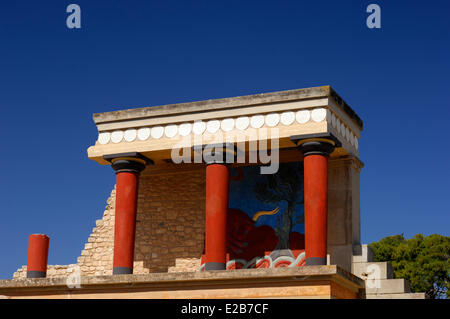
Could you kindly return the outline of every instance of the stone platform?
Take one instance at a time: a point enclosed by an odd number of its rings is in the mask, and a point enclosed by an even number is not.
[[[81,277],[80,288],[69,288],[66,283],[66,278],[44,278],[40,279],[0,280],[0,296],[4,298],[19,298],[86,299],[97,298],[110,299],[114,298],[149,299],[183,299],[224,298],[281,298],[356,299],[365,297],[364,281],[358,277],[333,264],[329,266],[311,266],[287,268],[263,269],[254,269],[219,271],[175,273],[158,273],[135,275],[94,276]]]

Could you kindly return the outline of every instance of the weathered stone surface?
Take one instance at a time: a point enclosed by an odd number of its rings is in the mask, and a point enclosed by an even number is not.
[[[366,279],[368,278],[373,279],[393,279],[393,270],[392,265],[387,262],[370,262],[368,263],[353,263],[352,273],[361,278]]]
[[[366,299],[427,299],[425,293],[398,293],[394,294],[368,294],[366,295]]]
[[[359,160],[354,157],[341,157],[329,160],[328,177],[328,225],[327,238],[328,252],[331,258],[330,263],[339,265],[350,271],[352,264],[353,247],[360,245],[360,195],[359,191],[360,185],[360,171],[363,165]]]
[[[357,298],[362,295],[363,284],[360,279],[334,266],[314,266],[308,267],[222,271],[179,273],[165,273],[142,275],[90,276],[82,277],[78,288],[66,286],[63,278],[53,278],[16,281],[12,280],[0,281],[0,294],[9,298],[96,298],[146,298],[194,299],[209,298],[322,298],[330,299],[335,298]]]
[[[354,251],[353,252],[352,263],[358,263],[363,262],[361,263],[373,262],[374,260],[374,255],[373,251],[369,246],[365,244],[366,245],[358,245],[353,247]]]
[[[200,258],[177,258],[176,261],[175,266],[167,268],[169,273],[176,272],[194,272],[200,270],[201,260]]]
[[[365,280],[365,291],[367,299],[425,299],[425,293],[410,293],[410,285],[408,281],[404,279],[393,279],[393,267],[387,262],[373,262],[373,252],[371,248],[366,245],[363,245],[355,247],[355,254],[352,258],[352,273],[364,280]]]
[[[68,273],[69,272],[77,266],[77,264],[70,264],[68,265],[48,265],[47,268],[47,278],[67,277]],[[27,266],[22,266],[22,268],[18,269],[13,275],[13,280],[22,280],[26,279],[27,271]]]
[[[100,284],[116,284],[120,283],[126,285],[138,283],[172,281],[197,280],[228,279],[262,279],[273,278],[290,277],[294,276],[298,280],[305,280],[301,277],[316,276],[326,276],[337,275],[349,281],[354,285],[360,287],[364,286],[364,281],[334,264],[327,266],[312,266],[285,268],[267,268],[215,271],[194,272],[172,273],[158,273],[144,274],[122,275],[90,276],[81,276],[81,285],[86,286]],[[54,278],[43,278],[31,279],[27,278],[19,281],[15,280],[0,280],[0,295],[9,288],[32,287],[47,287],[66,286],[66,278],[56,277]]]
[[[366,294],[385,294],[406,293],[410,293],[410,286],[408,281],[404,279],[381,279],[374,282],[369,285],[366,281]],[[379,287],[373,287],[375,284],[376,286],[378,281]]]

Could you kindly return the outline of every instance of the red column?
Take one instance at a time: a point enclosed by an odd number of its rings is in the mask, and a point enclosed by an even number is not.
[[[115,215],[114,249],[113,266],[113,274],[131,274],[133,269],[135,240],[136,218],[137,205],[138,183],[138,174],[131,172],[118,172],[116,175],[116,192]]]
[[[49,237],[43,234],[33,234],[29,236],[28,247],[27,270],[27,278],[41,278],[46,277],[47,263],[48,259]]]
[[[229,175],[228,165],[221,163],[208,164],[206,170],[206,211],[205,252],[206,256],[205,270],[226,270],[226,219],[228,207]]]
[[[299,136],[290,137],[298,146],[304,157],[304,197],[305,219],[305,243],[306,265],[326,265],[327,261],[327,231],[328,197],[328,158],[335,148],[340,146],[340,143],[333,135],[323,134],[318,136],[304,139]]]
[[[305,216],[305,243],[306,265],[326,265],[327,253],[327,210],[328,180],[328,157],[324,155],[309,155],[304,158],[304,194]]]
[[[102,157],[111,163],[112,168],[116,171],[116,190],[115,213],[114,247],[113,264],[113,274],[133,274],[134,253],[135,241],[136,219],[139,176],[141,171],[145,169],[146,165],[153,164],[152,160],[137,152],[124,153],[107,155]]]

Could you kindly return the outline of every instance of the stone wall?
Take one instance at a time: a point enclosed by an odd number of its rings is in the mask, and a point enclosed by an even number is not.
[[[200,267],[200,260],[204,243],[205,170],[202,168],[181,173],[179,171],[159,172],[153,173],[151,166],[142,173],[140,178],[136,229],[135,258],[133,273],[138,274],[144,274],[154,272],[169,272],[198,271]],[[82,276],[112,275],[114,231],[115,201],[115,188],[107,201],[107,205],[102,218],[97,220],[94,228],[77,261]],[[47,278],[68,276],[70,265],[48,265]],[[14,279],[26,278],[26,265],[13,274]]]
[[[75,264],[72,264],[68,265],[48,265],[47,268],[47,278],[63,277],[67,277],[69,275],[75,270],[77,265]],[[22,266],[22,268],[19,268],[13,275],[13,279],[24,279],[26,278],[27,266]]]
[[[135,262],[140,263],[137,269],[138,273],[149,272],[167,272],[169,267],[175,266],[177,258],[200,258],[204,247],[205,199],[205,171],[203,167],[194,171],[183,173],[176,171],[172,173],[152,174],[142,174],[139,192],[136,237]]]
[[[78,257],[77,263],[80,267],[81,273],[82,276],[103,275],[112,275],[113,252],[114,236],[115,197],[115,189],[113,189],[107,201],[107,205],[102,218],[96,221],[96,227],[94,227],[89,238],[82,251],[80,257]]]
[[[346,270],[351,272],[351,260],[353,253],[353,248],[360,245],[360,171],[363,165],[360,161],[355,158],[349,157],[343,157],[329,160],[328,179],[328,212],[327,249],[330,256],[330,263],[340,266]]]

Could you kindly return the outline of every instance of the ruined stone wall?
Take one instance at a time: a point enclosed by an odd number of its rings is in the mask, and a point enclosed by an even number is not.
[[[114,227],[115,205],[115,189],[113,189],[107,201],[107,205],[102,218],[96,221],[96,225],[93,229],[80,255],[77,260],[77,263],[80,267],[82,277],[83,276],[96,275],[112,275],[113,254],[114,240]]]
[[[76,270],[76,264],[71,264],[69,265],[48,265],[47,268],[47,278],[63,277],[67,277],[68,276]],[[13,279],[25,279],[27,274],[27,267],[26,265],[18,269],[13,275]]]
[[[205,168],[185,173],[175,172],[168,174],[142,174],[139,192],[136,237],[135,263],[142,263],[137,270],[147,272],[167,272],[169,267],[175,266],[177,258],[184,259],[200,258],[202,253],[204,244],[205,202]]]
[[[204,232],[205,170],[201,169],[181,173],[176,171],[163,173],[151,173],[151,166],[141,174],[139,185],[139,190],[136,231],[134,274],[143,274],[153,272],[167,272],[198,271],[200,267],[200,259],[203,249]],[[114,232],[115,200],[115,188],[107,201],[107,205],[102,218],[98,220],[77,261],[82,276],[112,275]],[[48,265],[47,278],[68,276],[72,265]],[[26,265],[13,274],[14,279],[26,278]]]

